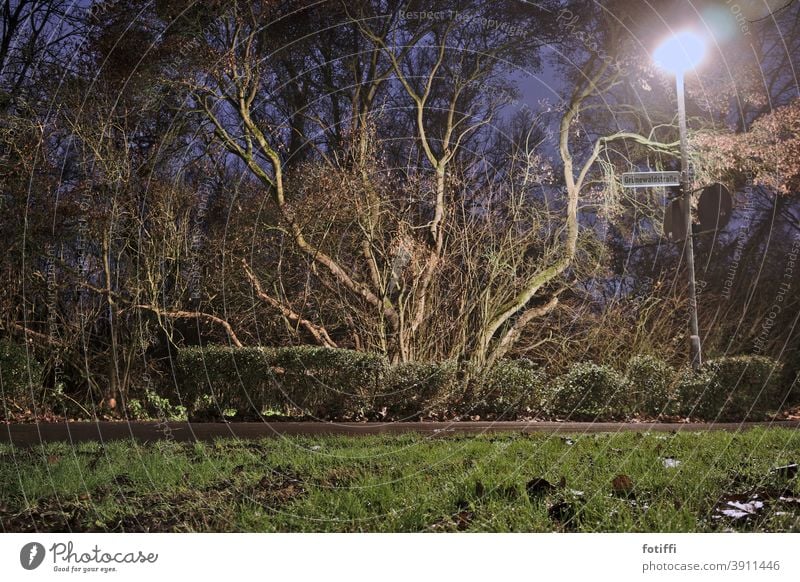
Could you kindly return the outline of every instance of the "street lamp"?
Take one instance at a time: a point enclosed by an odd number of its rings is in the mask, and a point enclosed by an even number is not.
[[[676,79],[676,88],[678,107],[681,162],[681,183],[685,230],[687,237],[684,248],[689,276],[690,330],[690,343],[692,367],[696,370],[700,367],[702,360],[697,311],[696,289],[691,214],[691,188],[689,180],[687,144],[687,131],[684,89],[684,73],[699,65],[705,55],[705,43],[701,37],[690,31],[684,31],[676,34],[662,43],[654,52],[653,59],[658,66],[674,74]]]

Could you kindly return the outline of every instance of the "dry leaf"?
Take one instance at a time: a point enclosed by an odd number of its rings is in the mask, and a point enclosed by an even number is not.
[[[629,497],[633,494],[634,486],[632,479],[628,476],[623,474],[618,474],[612,481],[612,489],[614,493],[619,496]]]
[[[536,478],[529,481],[526,486],[527,494],[531,501],[535,501],[536,499],[554,491],[557,488],[543,478]]]
[[[772,471],[778,474],[781,478],[791,479],[795,477],[798,473],[798,463],[791,463],[786,465],[778,467],[772,469]]]

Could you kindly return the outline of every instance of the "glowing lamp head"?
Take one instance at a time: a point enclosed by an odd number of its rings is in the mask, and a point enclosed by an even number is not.
[[[705,52],[705,44],[700,36],[690,31],[684,31],[674,35],[662,43],[653,54],[653,59],[658,66],[675,74],[682,74],[698,66],[703,59]]]

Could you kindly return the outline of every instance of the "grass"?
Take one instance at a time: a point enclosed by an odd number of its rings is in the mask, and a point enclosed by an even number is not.
[[[125,442],[50,445],[29,450],[0,446],[0,520],[3,531],[333,531],[402,532],[447,531],[518,532],[580,531],[599,532],[800,531],[800,481],[794,469],[773,470],[800,458],[800,432],[782,429],[755,429],[738,433],[624,433],[566,436],[513,434],[469,436],[300,437],[190,444],[163,441],[147,445]]]

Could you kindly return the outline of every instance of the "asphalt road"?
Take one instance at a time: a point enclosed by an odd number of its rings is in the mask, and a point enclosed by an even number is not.
[[[738,431],[760,426],[800,429],[800,421],[783,421],[752,423],[612,423],[472,421],[456,422],[330,423],[317,422],[229,423],[198,423],[176,422],[166,423],[144,422],[72,422],[9,424],[0,427],[0,443],[11,443],[20,447],[30,447],[46,442],[73,442],[125,440],[135,439],[141,442],[169,439],[183,442],[208,441],[224,437],[231,438],[254,439],[295,435],[354,435],[398,434],[412,432],[436,436],[454,434],[477,434],[489,432],[507,432],[569,434],[633,431],[694,431],[717,430]]]

